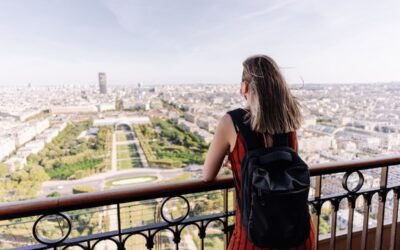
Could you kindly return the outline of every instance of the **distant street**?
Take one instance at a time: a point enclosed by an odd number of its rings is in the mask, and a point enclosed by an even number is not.
[[[61,195],[65,195],[72,194],[72,187],[79,185],[89,185],[94,187],[96,191],[102,190],[105,185],[105,181],[118,178],[126,178],[144,176],[144,175],[157,176],[158,180],[156,181],[172,179],[176,177],[183,173],[183,169],[171,169],[135,168],[127,170],[116,171],[118,172],[111,171],[104,173],[97,174],[92,176],[83,178],[78,180],[73,180],[51,181],[44,182],[42,186],[42,190],[39,192],[38,197],[45,197],[46,195],[55,191],[59,192]]]

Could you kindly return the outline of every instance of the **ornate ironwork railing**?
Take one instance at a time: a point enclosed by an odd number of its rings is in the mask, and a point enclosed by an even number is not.
[[[74,246],[78,249],[202,249],[209,247],[216,249],[226,248],[234,226],[235,202],[232,177],[222,177],[207,184],[200,180],[117,189],[63,197],[10,203],[0,205],[0,248],[41,249],[70,249]],[[318,235],[316,242],[320,249],[330,248],[363,249],[399,249],[398,208],[400,185],[400,156],[387,156],[362,160],[315,165],[310,168],[313,184],[309,199],[313,219]]]

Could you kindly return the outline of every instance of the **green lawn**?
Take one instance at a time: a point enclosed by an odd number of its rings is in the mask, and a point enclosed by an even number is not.
[[[157,178],[156,176],[145,175],[147,176],[141,176],[126,178],[118,178],[110,180],[106,182],[106,187],[107,189],[115,187],[125,187],[129,186],[136,185],[153,182],[158,179]]]
[[[136,146],[134,144],[130,144],[126,145],[127,144],[123,144],[121,145],[117,145],[117,166],[118,170],[128,169],[130,168],[139,167],[141,166],[141,162],[137,150]]]
[[[141,165],[141,163],[139,159],[137,158],[131,158],[133,159],[126,158],[128,159],[124,159],[118,160],[117,166],[118,168],[118,170],[128,169],[138,167],[142,166]]]
[[[121,145],[117,145],[117,150],[120,151],[129,151],[127,150],[133,151],[137,151],[136,148],[137,147],[133,144],[127,144],[129,145],[123,144],[119,144]]]
[[[133,138],[132,134],[126,134],[122,132],[117,132],[116,137],[117,135],[117,140],[118,142],[130,140],[133,140]]]
[[[129,150],[129,149],[128,145],[123,145],[125,144],[121,145],[117,145],[117,151],[124,151]]]
[[[125,133],[118,133],[116,134],[117,138],[116,138],[118,142],[121,141],[126,141],[127,140],[126,137]]]
[[[138,153],[137,152],[133,152],[129,150],[120,150],[118,151],[117,152],[117,158],[120,159],[130,158],[135,157],[139,157]]]

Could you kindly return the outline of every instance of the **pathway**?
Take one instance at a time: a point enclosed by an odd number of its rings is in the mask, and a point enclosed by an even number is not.
[[[117,172],[117,145],[116,136],[116,132],[113,132],[112,139],[112,151],[111,168],[111,172]]]

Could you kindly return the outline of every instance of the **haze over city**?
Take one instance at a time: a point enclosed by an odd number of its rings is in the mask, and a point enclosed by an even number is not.
[[[400,2],[396,1],[267,1],[147,1],[77,1],[15,1],[0,1],[2,12],[0,19],[0,59],[1,85],[21,85],[96,84],[98,72],[107,71],[110,85],[135,84],[139,82],[151,84],[198,83],[239,83],[241,75],[241,63],[247,56],[257,53],[269,54],[278,62],[289,82],[323,83],[388,82],[400,80],[396,62],[400,54],[400,33],[396,31],[400,24]]]

